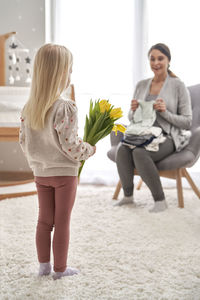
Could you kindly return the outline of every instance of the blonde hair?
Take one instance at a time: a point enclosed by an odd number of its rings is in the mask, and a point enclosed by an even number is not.
[[[38,51],[35,57],[34,64],[32,81],[29,99],[28,100],[23,110],[23,114],[29,127],[35,130],[43,129],[45,125],[45,120],[48,112],[50,108],[70,82],[70,74],[73,60],[71,52],[65,47],[60,45],[50,44],[44,44]]]

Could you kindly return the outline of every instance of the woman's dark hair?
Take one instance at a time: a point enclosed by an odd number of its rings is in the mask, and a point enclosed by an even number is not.
[[[155,49],[160,51],[161,52],[166,56],[167,56],[170,63],[171,59],[171,55],[170,50],[165,44],[161,43],[158,43],[154,45],[149,49],[148,53],[148,57],[150,57],[150,53]],[[168,66],[168,72],[169,76],[173,77],[177,77],[169,68]]]

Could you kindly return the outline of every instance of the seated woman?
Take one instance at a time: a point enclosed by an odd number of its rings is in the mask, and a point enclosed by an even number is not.
[[[192,114],[190,96],[186,87],[182,81],[173,73],[169,69],[169,65],[171,58],[170,50],[165,44],[159,43],[151,47],[148,54],[151,69],[154,74],[153,78],[140,81],[136,86],[129,114],[129,120],[133,121],[139,108],[145,107],[144,102],[152,101],[152,108],[150,121],[149,125],[160,130],[162,137],[161,141],[157,143],[156,147],[151,146],[151,137],[154,137],[152,132],[148,135],[141,136],[137,125],[137,131],[134,123],[130,124],[128,132],[125,137],[124,141],[120,145],[117,152],[116,162],[119,175],[123,189],[124,197],[115,204],[119,206],[130,203],[134,204],[133,193],[134,186],[133,181],[134,174],[133,171],[135,167],[139,174],[151,191],[154,201],[154,205],[150,212],[157,212],[165,210],[167,206],[156,163],[176,151],[180,151],[189,143],[189,137],[188,130],[190,129],[192,121]],[[131,133],[134,133],[133,138],[131,141]],[[140,112],[140,122],[142,115]],[[136,118],[138,121],[138,113]],[[141,144],[139,138],[141,138]],[[145,141],[147,141],[147,147]]]

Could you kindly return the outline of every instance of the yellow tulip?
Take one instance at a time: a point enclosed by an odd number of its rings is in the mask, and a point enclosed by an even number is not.
[[[90,114],[86,115],[86,119],[84,129],[84,134],[83,141],[88,143],[92,145],[96,145],[97,142],[105,137],[109,134],[110,134],[113,129],[114,129],[116,136],[118,131],[120,131],[124,133],[126,129],[123,125],[117,124],[118,125],[113,124],[123,115],[121,108],[113,108],[113,105],[110,104],[108,100],[103,99],[102,101],[98,100],[94,102],[93,102],[91,98],[90,103],[89,109],[89,113]],[[78,176],[79,178],[81,173],[85,162],[85,160],[81,160],[81,165],[79,168]]]
[[[120,124],[115,124],[113,127],[112,131],[114,131],[116,136],[117,136],[117,132],[120,131],[120,132],[125,133],[126,129],[127,128]]]
[[[115,108],[111,110],[110,114],[110,118],[112,119],[121,118],[123,116],[123,112],[122,112],[121,108]]]
[[[109,110],[111,106],[111,104],[108,104],[110,103],[106,100],[101,100],[99,103],[100,111],[101,113],[105,113],[104,112]]]

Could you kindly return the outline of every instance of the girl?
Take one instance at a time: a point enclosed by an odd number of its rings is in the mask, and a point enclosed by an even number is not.
[[[54,226],[53,244],[54,272],[53,278],[58,279],[62,277],[77,274],[79,270],[66,266],[69,242],[69,236],[70,218],[75,198],[77,186],[77,175],[81,160],[86,160],[95,153],[96,148],[82,141],[77,134],[78,129],[77,124],[77,108],[74,101],[62,99],[61,93],[69,86],[72,69],[72,55],[70,51],[63,46],[52,44],[46,44],[39,49],[36,55],[34,63],[32,84],[29,98],[22,112],[20,135],[19,139],[21,147],[25,154],[29,164],[33,171],[38,194],[39,206],[39,214],[36,235],[36,243],[38,258],[40,264],[39,271],[39,275],[49,275],[51,271],[50,257],[51,239],[51,232]]]

